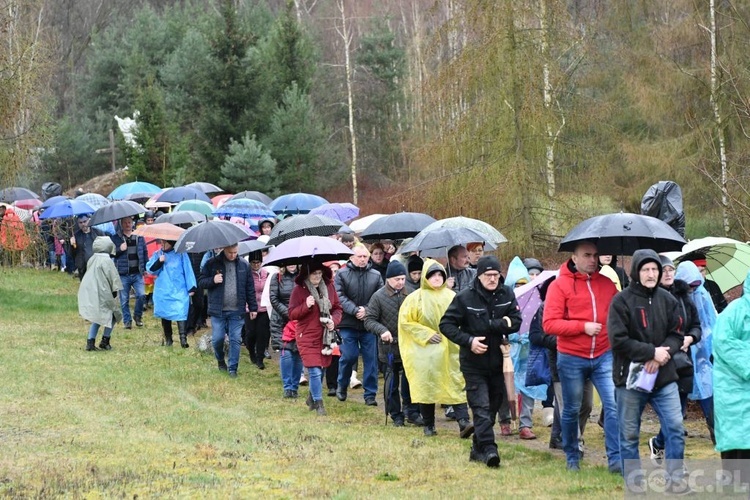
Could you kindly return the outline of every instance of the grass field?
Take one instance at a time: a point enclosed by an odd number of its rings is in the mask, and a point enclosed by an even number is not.
[[[283,400],[277,361],[269,362],[264,372],[251,365],[244,350],[237,380],[217,370],[213,357],[195,350],[196,337],[188,349],[162,347],[159,322],[148,312],[145,327],[128,331],[116,326],[110,352],[85,352],[87,325],[77,314],[77,280],[58,272],[0,267],[0,377],[3,381],[0,399],[0,496],[20,498],[36,497],[103,498],[115,497],[210,498],[286,497],[385,498],[489,498],[499,494],[535,498],[610,498],[623,495],[622,479],[609,473],[603,463],[601,430],[592,422],[587,431],[587,454],[581,474],[567,474],[562,453],[545,450],[550,430],[537,425],[538,441],[523,443],[515,437],[499,440],[502,466],[495,470],[468,461],[470,441],[458,439],[455,423],[440,422],[439,436],[425,439],[421,428],[384,426],[382,395],[377,408],[367,407],[356,396],[344,403],[326,397],[327,417],[317,417],[305,407],[306,388],[297,401]],[[703,424],[690,421],[692,439],[688,439],[688,455],[695,457],[714,456]],[[646,419],[643,430],[654,431],[657,424]]]

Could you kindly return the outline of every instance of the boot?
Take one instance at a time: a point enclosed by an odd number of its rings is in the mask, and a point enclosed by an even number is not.
[[[188,348],[189,346],[187,342],[186,325],[187,327],[186,321],[179,321],[177,322],[180,341],[181,348]]]
[[[165,336],[165,340],[164,345],[167,346],[172,346],[173,344],[172,334],[170,333],[165,333],[164,338]]]
[[[189,346],[188,341],[187,343],[187,338],[186,334],[180,334],[180,344],[182,348],[188,348]]]
[[[102,337],[102,339],[99,345],[99,348],[103,350],[111,350],[112,348],[110,345],[110,337]]]
[[[95,351],[99,350],[96,348],[95,342],[95,339],[87,339],[86,351]]]
[[[324,406],[323,400],[318,400],[320,401],[314,401],[313,404],[313,408],[316,412],[318,416],[323,416],[327,415]]]
[[[306,400],[306,404],[308,407],[310,411],[314,410],[315,408],[313,399],[311,393],[308,393],[308,396]]]

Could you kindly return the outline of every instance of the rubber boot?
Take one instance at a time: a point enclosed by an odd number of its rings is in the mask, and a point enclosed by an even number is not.
[[[165,339],[164,344],[166,346],[172,346],[173,344],[172,334],[170,333],[165,333],[164,335]]]
[[[112,348],[110,344],[110,337],[104,336],[101,341],[99,345],[99,348],[103,350],[111,350]]]
[[[318,401],[314,401],[313,403],[313,407],[315,410],[318,416],[323,416],[327,415],[324,407],[324,403],[322,399]]]
[[[313,410],[315,409],[314,401],[311,393],[308,393],[308,396],[306,400],[306,404],[311,412]]]
[[[99,350],[96,348],[95,342],[95,339],[87,339],[86,351],[95,351]]]
[[[177,322],[180,341],[181,348],[188,348],[189,346],[187,340],[186,325],[186,321],[179,321]]]

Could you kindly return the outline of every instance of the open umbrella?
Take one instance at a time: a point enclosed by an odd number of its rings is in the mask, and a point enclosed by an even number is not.
[[[57,203],[70,199],[70,197],[62,195],[57,195],[59,196],[54,196],[49,198],[39,205],[35,205],[45,209]],[[23,208],[27,208],[22,206],[16,202],[15,205]],[[81,201],[86,201],[84,200],[78,200]]]
[[[44,211],[39,218],[42,219],[63,218],[85,214],[91,214],[95,212],[95,209],[86,203],[75,199],[70,200],[65,200],[55,204],[44,210]]]
[[[347,225],[356,233],[360,233],[366,229],[370,225],[377,220],[381,218],[386,216],[386,214],[371,214],[352,221]]]
[[[107,222],[118,220],[126,217],[130,217],[144,213],[148,210],[144,206],[132,201],[124,200],[118,200],[97,209],[93,214],[89,223],[90,227]]]
[[[371,224],[360,235],[363,240],[376,241],[374,240],[388,239],[399,240],[415,236],[431,223],[436,222],[434,218],[426,214],[411,212],[402,212],[382,217]]]
[[[465,246],[469,243],[476,242],[481,242],[485,244],[485,249],[491,250],[495,250],[496,246],[488,241],[486,235],[469,228],[453,227],[439,227],[432,230],[425,229],[419,233],[408,243],[402,246],[399,251],[403,253],[443,248],[447,250],[458,245]]]
[[[39,195],[30,190],[26,188],[18,187],[11,187],[0,190],[0,202],[11,203],[17,200],[30,199],[40,199]]]
[[[353,253],[353,251],[340,242],[332,238],[320,236],[302,236],[297,238],[292,239],[282,242],[271,250],[264,260],[264,265],[275,265],[280,267],[288,265],[297,264],[309,260],[314,260],[322,263],[331,260],[344,260],[349,258]]]
[[[231,196],[231,199],[253,199],[262,203],[268,206],[273,202],[272,198],[265,194],[257,191],[243,191]]]
[[[30,198],[28,199],[22,199],[13,201],[12,205],[23,209],[32,210],[38,208],[40,208],[43,204],[41,200],[36,198]]]
[[[303,214],[290,217],[284,219],[274,226],[271,232],[269,243],[273,245],[277,245],[287,240],[307,235],[322,236],[329,236],[337,233],[340,229],[342,225],[340,221],[329,217],[319,215],[307,214]]]
[[[154,194],[144,203],[144,206],[150,209],[168,208],[172,208],[172,203],[168,202],[160,202],[159,199],[161,195],[162,195],[164,191],[159,192]]]
[[[597,245],[598,253],[606,255],[632,255],[637,249],[652,249],[658,252],[681,250],[685,242],[684,238],[666,223],[657,218],[641,215],[623,212],[593,217],[585,220],[573,228],[561,241],[558,251],[574,251],[578,243],[585,241],[591,241]]]
[[[159,240],[177,241],[179,238],[186,230],[171,223],[165,222],[157,223],[143,225],[136,229],[134,233],[147,239],[152,240],[161,239]]]
[[[190,210],[185,210],[183,211],[176,211],[161,215],[155,219],[155,223],[170,223],[175,225],[184,224],[190,224],[204,222],[208,219],[203,213]]]
[[[271,246],[261,241],[257,240],[248,240],[239,242],[239,255],[242,256],[247,255],[253,252],[258,251],[269,249]]]
[[[327,203],[314,208],[309,213],[311,214],[322,215],[336,219],[344,223],[356,218],[359,214],[360,210],[357,206],[350,203]]]
[[[550,278],[557,275],[558,271],[554,270],[545,270],[535,277],[532,281],[514,289],[517,303],[522,314],[522,323],[519,332],[529,332],[532,319],[541,304],[541,298],[539,292],[539,288]]]
[[[87,193],[74,198],[77,200],[85,202],[94,208],[97,209],[109,204],[110,200],[103,196],[97,193]]]
[[[425,227],[422,231],[429,231],[438,228],[450,227],[459,228],[468,228],[483,234],[486,236],[485,241],[496,245],[507,242],[507,238],[495,228],[486,222],[476,219],[462,216],[458,216],[439,220]]]
[[[280,196],[274,200],[268,207],[279,215],[283,214],[287,215],[302,214],[309,213],[312,209],[329,202],[327,200],[317,195],[305,193],[292,193]]]
[[[183,186],[190,188],[195,189],[203,193],[208,195],[213,194],[222,193],[225,191],[217,186],[211,183],[205,182],[194,182]]]
[[[672,260],[677,263],[696,258],[706,258],[706,278],[716,282],[723,293],[734,287],[743,284],[750,268],[750,245],[733,239],[720,237],[706,237],[691,241],[683,246],[682,251]]]
[[[234,195],[230,194],[222,194],[211,197],[211,201],[212,205],[217,208],[221,207],[221,206],[229,200],[233,198]]]
[[[176,187],[165,190],[159,197],[158,201],[162,203],[166,202],[172,204],[176,204],[185,200],[199,200],[204,201],[210,204],[211,200],[206,194],[196,189],[188,187]]]
[[[212,204],[201,200],[184,200],[176,205],[173,210],[174,212],[184,211],[188,210],[198,212],[208,217],[212,216],[214,208]]]
[[[226,202],[219,208],[214,209],[213,215],[217,216],[234,217],[239,217],[247,219],[275,218],[275,213],[266,205],[256,200],[248,199],[234,199]]]
[[[248,229],[241,225],[226,221],[216,220],[210,220],[192,227],[186,231],[182,235],[177,241],[175,247],[175,251],[180,252],[199,253],[217,248],[222,248],[234,245],[250,237],[251,235]]]
[[[161,191],[158,193],[146,193],[142,192],[129,194],[121,199],[133,201],[140,203],[144,203],[151,199],[154,196],[156,196],[161,193]]]
[[[161,188],[151,183],[140,181],[136,181],[123,184],[114,189],[108,196],[109,199],[114,200],[123,200],[127,195],[135,193],[149,193],[154,194],[160,192]]]

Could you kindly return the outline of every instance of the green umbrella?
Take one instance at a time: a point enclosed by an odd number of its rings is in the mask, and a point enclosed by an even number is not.
[[[707,237],[693,240],[684,245],[678,256],[672,260],[676,263],[690,260],[706,258],[706,278],[716,282],[723,293],[734,287],[743,283],[750,268],[750,245],[733,239],[721,237]]]
[[[198,212],[206,216],[212,216],[215,208],[212,204],[201,200],[194,200],[190,199],[179,202],[174,209],[174,211],[181,211],[190,210]]]
[[[487,236],[487,241],[496,244],[504,243],[508,241],[499,231],[489,224],[480,220],[461,216],[457,216],[436,221],[424,228],[421,232],[427,232],[434,229],[441,228],[468,228],[474,230]]]

